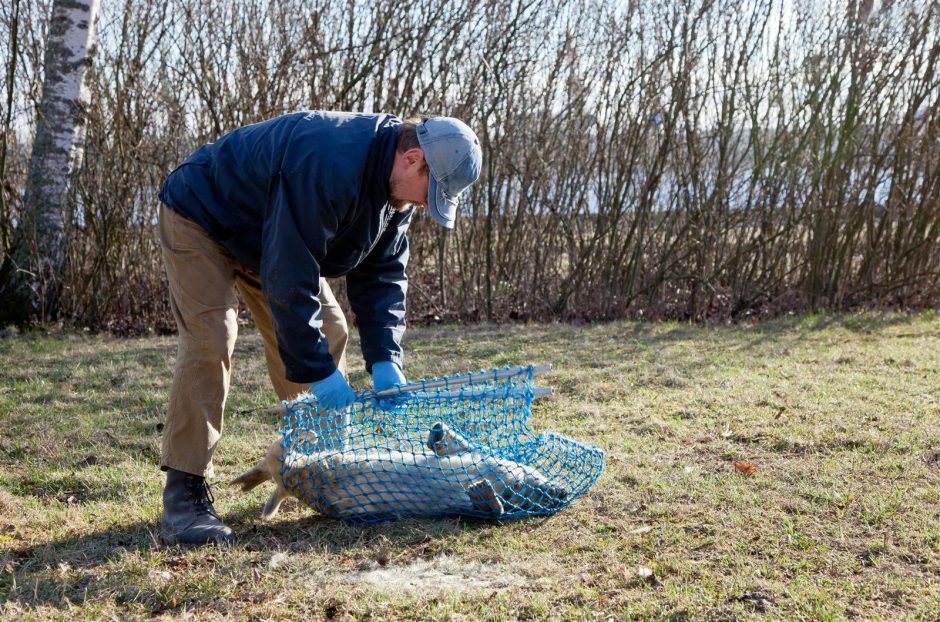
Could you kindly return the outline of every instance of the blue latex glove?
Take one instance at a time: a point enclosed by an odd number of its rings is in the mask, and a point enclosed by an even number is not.
[[[343,375],[339,370],[335,370],[331,375],[322,380],[311,383],[311,390],[317,398],[319,405],[322,409],[337,409],[344,408],[352,404],[357,397]]]
[[[391,361],[384,361],[373,364],[372,369],[373,388],[376,392],[402,385],[407,384],[407,381],[401,370],[397,364]],[[377,399],[376,401],[379,407],[386,410],[395,410],[407,403],[407,394],[399,395]]]

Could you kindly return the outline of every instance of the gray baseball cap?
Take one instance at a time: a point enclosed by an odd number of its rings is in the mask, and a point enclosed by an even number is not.
[[[429,179],[428,202],[431,217],[445,228],[452,229],[455,222],[459,197],[480,175],[482,163],[482,152],[477,137],[469,127],[458,119],[447,117],[432,117],[417,125],[417,137],[430,171]]]

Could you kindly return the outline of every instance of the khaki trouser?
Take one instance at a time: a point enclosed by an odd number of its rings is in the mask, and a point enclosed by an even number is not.
[[[231,360],[237,333],[238,304],[235,288],[240,292],[263,338],[265,355],[270,379],[279,398],[289,399],[308,389],[309,385],[289,382],[278,350],[269,306],[263,296],[258,276],[248,271],[231,257],[194,222],[161,205],[159,225],[160,238],[169,285],[171,306],[179,329],[179,346],[162,445],[161,466],[205,476],[212,475],[212,457],[222,431],[224,407],[230,382]],[[348,329],[344,315],[325,279],[320,279],[322,332],[326,335],[333,358],[342,373],[346,374],[345,357]]]

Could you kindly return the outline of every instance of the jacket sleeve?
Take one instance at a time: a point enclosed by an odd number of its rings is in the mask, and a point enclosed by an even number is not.
[[[414,209],[395,214],[384,233],[366,259],[347,275],[347,291],[350,304],[355,315],[367,372],[371,373],[372,364],[383,361],[393,361],[403,369],[403,353],[400,343],[405,330],[407,282],[406,269],[409,256],[408,242],[406,234]]]
[[[330,375],[336,368],[323,332],[319,296],[320,259],[326,255],[327,245],[337,231],[338,223],[336,215],[319,184],[304,183],[297,178],[280,173],[271,185],[271,198],[262,231],[261,283],[263,292],[271,310],[279,351],[286,368],[287,379],[293,382],[306,383],[320,380]]]

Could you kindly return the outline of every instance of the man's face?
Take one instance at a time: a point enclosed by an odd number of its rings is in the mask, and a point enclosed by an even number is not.
[[[390,194],[389,203],[395,208],[400,210],[412,205],[427,208],[428,200],[429,172],[424,162],[423,150],[415,148],[402,153],[396,152],[390,180]]]

